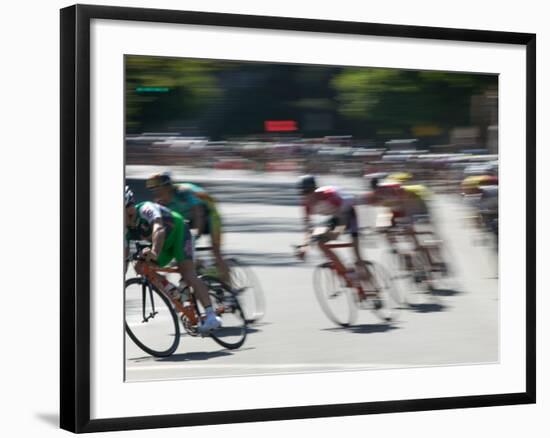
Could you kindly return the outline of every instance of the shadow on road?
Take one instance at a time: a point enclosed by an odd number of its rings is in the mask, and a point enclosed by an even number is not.
[[[202,361],[220,357],[232,356],[234,354],[224,350],[220,351],[210,352],[192,352],[188,353],[174,354],[168,357],[162,358],[155,358],[154,361],[157,362],[179,362],[198,361]]]
[[[453,296],[458,295],[463,293],[464,292],[458,290],[446,288],[436,288],[438,289],[434,289],[431,291],[431,295],[436,296]]]
[[[261,327],[271,325],[274,323],[272,322],[266,321],[262,319],[262,320],[256,322],[252,322],[248,324],[248,327],[252,326],[257,327]]]
[[[397,329],[399,328],[390,323],[381,323],[379,324],[365,324],[355,325],[348,327],[335,327],[323,329],[321,330],[326,331],[338,332],[340,331],[345,332],[349,332],[363,334],[382,333]]]
[[[382,333],[397,329],[399,328],[394,325],[389,323],[383,323],[379,324],[365,324],[355,325],[348,328],[349,332],[363,334]]]
[[[445,311],[448,307],[444,305],[439,303],[408,303],[408,308],[413,311],[419,313],[428,313]]]
[[[247,324],[247,334],[252,334],[257,333],[262,331],[260,327],[268,325],[270,325],[270,323],[254,322]]]
[[[170,356],[157,358],[150,356],[146,356],[131,358],[126,358],[127,361],[136,364],[146,362],[180,362],[203,361],[219,357],[233,356],[235,353],[225,349],[212,352],[194,352],[174,354]],[[234,351],[239,352],[256,349],[253,347],[246,348],[240,348]]]

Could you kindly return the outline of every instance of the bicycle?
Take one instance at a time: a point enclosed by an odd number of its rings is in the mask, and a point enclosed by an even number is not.
[[[405,279],[410,280],[414,286],[419,287],[423,292],[434,293],[434,283],[437,278],[446,276],[448,274],[446,265],[443,261],[435,262],[435,252],[440,253],[441,240],[434,239],[434,232],[429,230],[423,231],[414,230],[415,236],[431,236],[432,239],[423,241],[417,245],[414,244],[411,237],[407,235],[404,227],[397,225],[383,230],[382,232],[391,237],[393,242],[390,252],[389,264],[393,275],[392,277],[394,281]],[[404,249],[404,243],[408,243],[410,248]]]
[[[170,267],[162,268],[144,261],[141,252],[147,245],[136,243],[136,252],[127,259],[140,267],[141,275],[125,280],[125,331],[135,344],[146,353],[156,357],[166,357],[172,355],[179,346],[181,334],[178,318],[186,333],[193,337],[208,336],[224,348],[236,349],[242,346],[247,336],[247,323],[237,297],[229,287],[218,280],[206,275],[200,276],[209,289],[209,295],[216,314],[222,318],[222,326],[206,334],[199,333],[199,324],[206,317],[204,308],[196,298],[192,290],[187,286],[180,290],[183,296],[189,296],[188,300],[183,303],[179,297],[172,296],[165,292],[168,286],[176,287],[159,273],[176,274],[178,268]]]
[[[323,262],[316,266],[313,278],[315,294],[324,313],[332,322],[343,327],[348,327],[356,321],[358,309],[369,309],[379,318],[386,322],[395,320],[401,301],[398,291],[394,287],[391,276],[380,263],[364,260],[364,266],[369,275],[369,279],[363,280],[351,278],[350,269],[340,270],[333,261]],[[327,243],[326,246],[333,249],[342,248],[351,248],[353,243]],[[294,245],[295,250],[298,250],[306,245]]]
[[[238,298],[245,315],[247,323],[252,323],[257,322],[265,316],[265,301],[263,292],[259,281],[251,268],[234,257],[224,259],[229,269],[231,288]],[[195,262],[198,275],[207,275],[214,278],[221,278],[216,265],[212,258],[207,259],[196,257]],[[194,248],[198,252],[204,252],[211,251],[212,246],[202,246]]]

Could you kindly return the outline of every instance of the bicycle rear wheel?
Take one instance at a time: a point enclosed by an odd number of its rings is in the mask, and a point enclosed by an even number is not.
[[[336,324],[341,326],[346,327],[355,322],[357,315],[357,309],[354,297],[353,295],[354,291],[344,285],[342,280],[339,276],[332,268],[331,264],[328,262],[319,265],[315,268],[314,275],[314,288],[316,296],[323,311],[328,318]]]
[[[214,277],[206,275],[199,277],[207,285],[211,302],[215,312],[222,320],[222,326],[210,332],[210,336],[215,342],[224,347],[230,349],[236,349],[242,346],[245,341],[247,334],[247,323],[243,310],[237,297],[232,291],[230,287]],[[204,309],[200,313],[204,316]]]
[[[263,292],[259,281],[251,268],[243,264],[235,258],[230,258],[225,260],[230,270],[231,285],[237,296],[242,307],[248,323],[256,322],[263,318],[265,311],[265,301]]]
[[[176,313],[168,298],[155,287],[141,277],[126,280],[124,294],[125,330],[128,335],[137,346],[148,354],[157,357],[171,356],[178,347],[181,334]]]

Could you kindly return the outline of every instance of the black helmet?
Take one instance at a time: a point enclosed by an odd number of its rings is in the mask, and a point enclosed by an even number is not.
[[[303,194],[311,193],[317,189],[317,185],[315,177],[312,175],[305,175],[301,176],[297,185],[298,190]]]
[[[379,178],[377,177],[373,177],[370,181],[370,186],[372,190],[376,190],[378,188],[379,184]]]
[[[375,172],[377,173],[365,174],[364,177],[368,181],[368,185],[372,190],[376,190],[380,184],[388,175],[388,173],[384,172]]]

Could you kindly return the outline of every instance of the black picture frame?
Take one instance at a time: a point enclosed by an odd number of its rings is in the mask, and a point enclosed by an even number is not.
[[[61,66],[60,84],[61,92],[61,225],[60,356],[60,427],[76,433],[232,423],[385,413],[536,403],[536,316],[535,312],[536,272],[536,240],[535,221],[536,175],[535,171],[536,147],[536,34],[351,22],[168,10],[80,5],[74,5],[61,10]],[[328,33],[446,40],[450,41],[500,43],[526,46],[526,128],[527,162],[526,199],[527,203],[526,250],[526,357],[525,392],[437,398],[277,408],[118,418],[90,419],[90,166],[90,23],[92,19],[123,20],[162,23],[172,23]]]

